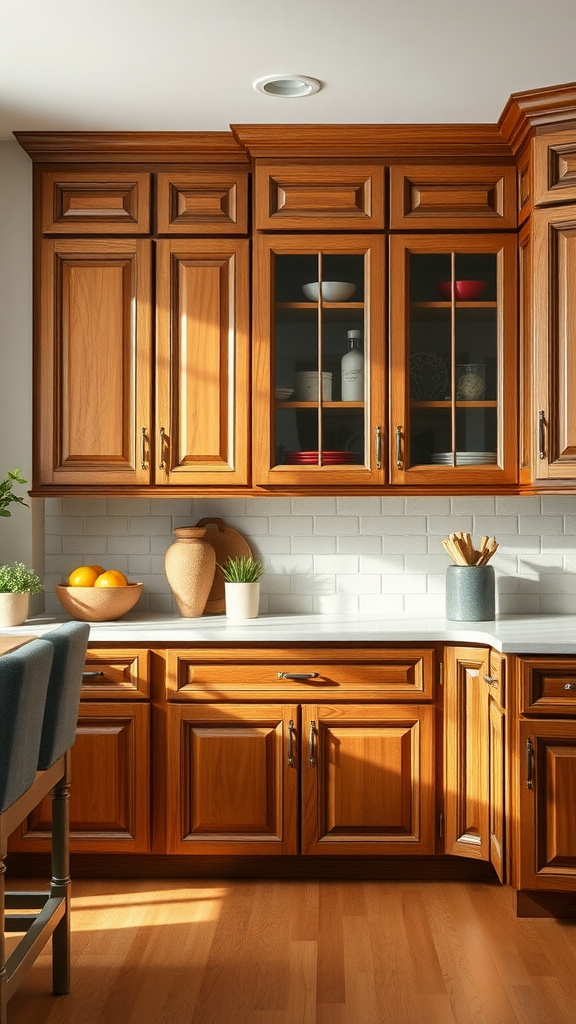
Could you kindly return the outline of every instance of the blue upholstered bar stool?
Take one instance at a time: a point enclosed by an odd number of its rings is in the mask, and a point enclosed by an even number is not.
[[[35,913],[8,913],[5,918],[7,931],[27,931],[12,957],[24,946],[17,968],[18,975],[8,998],[52,934],[53,993],[64,994],[70,990],[70,895],[71,883],[69,871],[69,811],[70,753],[75,737],[82,679],[90,626],[86,623],[70,622],[44,635],[41,640],[52,652],[51,669],[47,688],[37,760],[38,771],[34,783],[26,795],[26,810],[12,827],[21,822],[48,793],[52,790],[52,877],[49,892],[13,892],[5,894],[5,907],[11,911],[35,909]]]
[[[4,935],[5,929],[5,860],[8,836],[29,812],[25,797],[34,787],[37,770],[46,699],[53,656],[53,647],[48,641],[35,640],[16,651],[3,655],[0,661],[0,1024],[7,1024],[7,1003],[17,985],[20,958],[12,955],[6,964]]]

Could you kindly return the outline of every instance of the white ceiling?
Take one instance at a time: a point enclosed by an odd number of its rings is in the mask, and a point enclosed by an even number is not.
[[[231,123],[349,123],[496,122],[511,92],[575,81],[576,0],[269,0],[0,0],[0,139],[10,139],[12,130],[226,130]],[[277,99],[259,94],[251,87],[255,78],[278,72],[318,77],[325,85],[317,95],[298,99]]]

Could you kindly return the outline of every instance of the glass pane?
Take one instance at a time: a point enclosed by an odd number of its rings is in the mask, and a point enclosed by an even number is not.
[[[409,466],[433,464],[435,454],[451,450],[451,315],[450,291],[447,299],[439,293],[438,286],[451,279],[451,254],[411,254],[409,265],[410,318],[409,325],[409,371],[410,421],[407,456]]]
[[[319,253],[310,255],[277,255],[275,261],[276,305],[275,310],[274,368],[275,394],[275,463],[319,467],[320,434],[322,438],[322,463],[330,466],[359,464],[364,461],[365,428],[364,419],[365,398],[364,351],[364,255],[328,255]],[[342,390],[343,357],[348,379],[348,390]],[[324,283],[321,298],[318,293],[318,281],[321,276]],[[350,342],[352,355],[347,351]]]
[[[497,260],[495,254],[458,254],[456,256],[455,286],[456,394],[457,409],[456,428],[457,465],[470,465],[497,462],[497,374],[498,334],[497,305]]]

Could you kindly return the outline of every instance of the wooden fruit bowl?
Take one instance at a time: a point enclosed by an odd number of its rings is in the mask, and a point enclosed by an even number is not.
[[[94,587],[73,587],[62,585],[56,585],[56,593],[63,607],[74,619],[90,622],[112,621],[121,617],[134,607],[142,593],[143,583],[130,583],[125,587],[106,588]]]

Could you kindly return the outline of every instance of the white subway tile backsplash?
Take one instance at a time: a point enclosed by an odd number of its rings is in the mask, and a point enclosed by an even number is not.
[[[470,531],[476,541],[484,533],[496,537],[500,546],[492,562],[496,572],[497,606],[500,613],[532,613],[543,611],[558,614],[576,611],[576,496],[405,497],[218,498],[48,498],[45,503],[45,603],[50,614],[61,610],[53,589],[79,564],[98,563],[116,567],[145,584],[138,608],[164,613],[177,611],[164,571],[164,554],[173,541],[176,526],[195,524],[201,517],[220,518],[247,538],[254,553],[266,563],[261,592],[261,612],[287,614],[317,611],[390,615],[406,612],[436,616],[444,613],[445,572],[450,561],[441,544],[443,536],[458,530]]]

